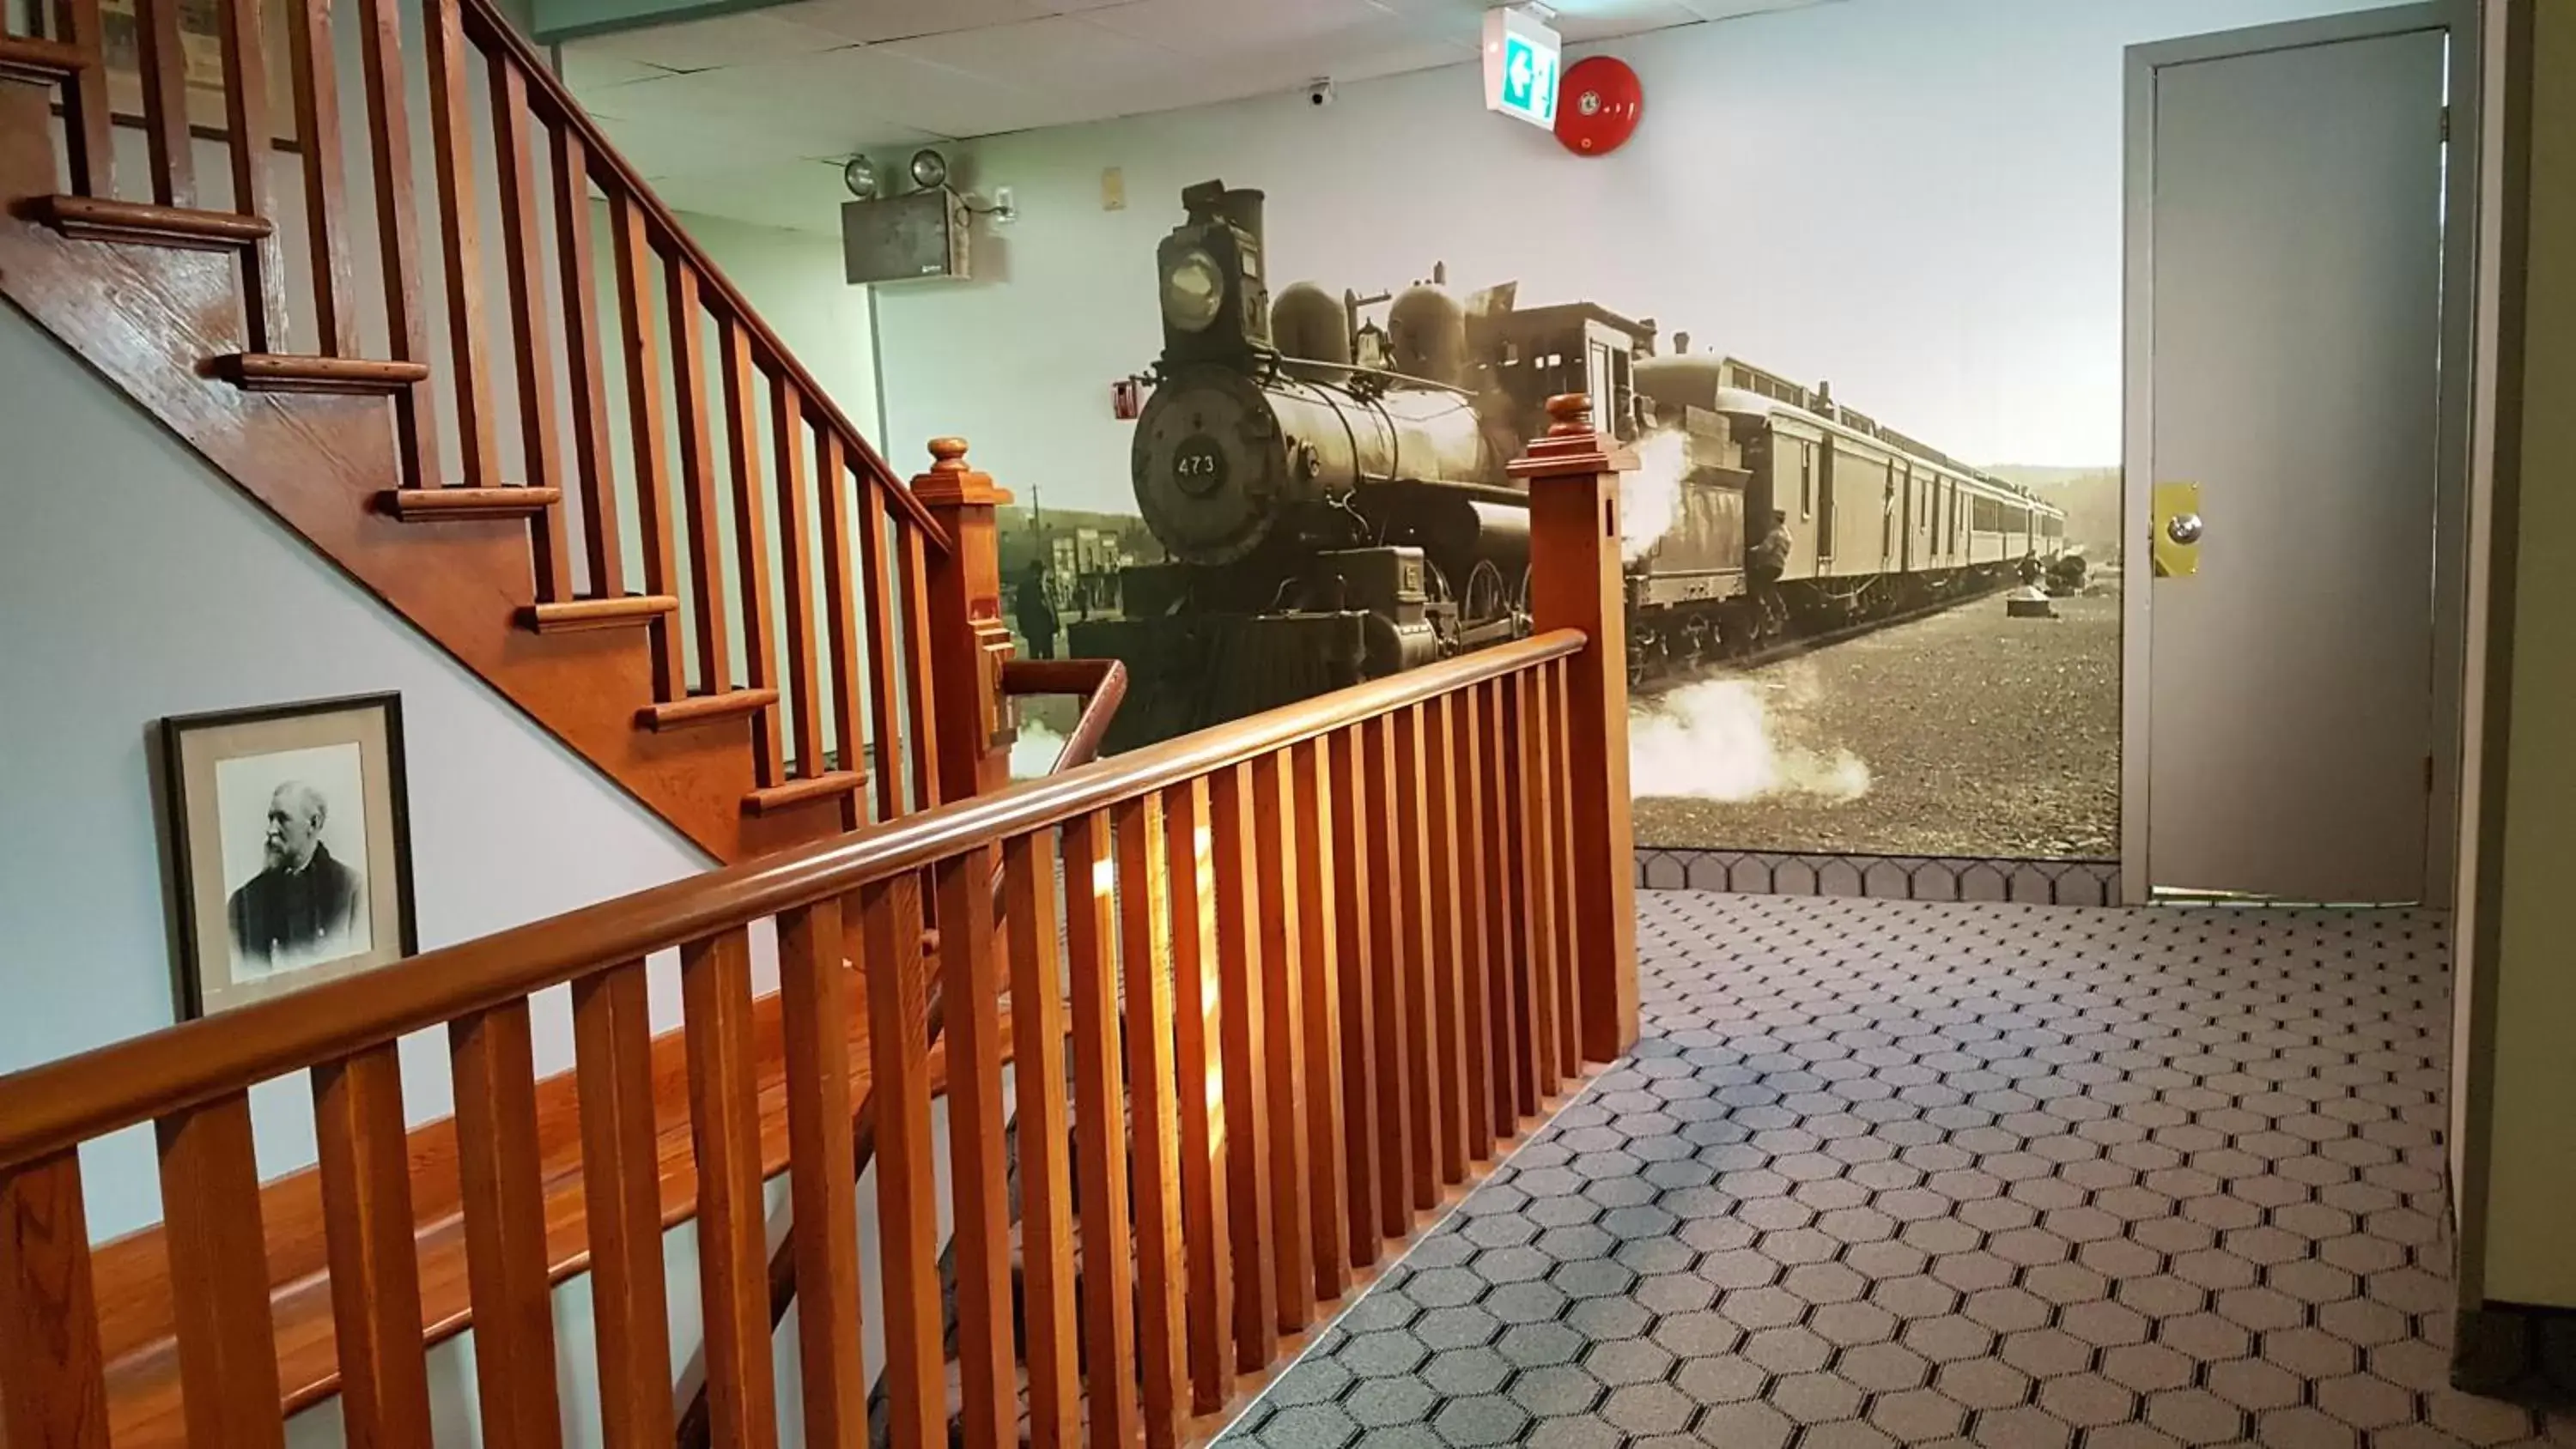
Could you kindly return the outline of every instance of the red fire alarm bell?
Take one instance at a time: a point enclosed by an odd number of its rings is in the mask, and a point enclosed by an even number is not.
[[[1618,149],[1636,132],[1642,109],[1642,84],[1628,64],[1608,56],[1591,56],[1577,62],[1566,70],[1560,85],[1560,98],[1554,131],[1561,144],[1578,155],[1601,156]]]

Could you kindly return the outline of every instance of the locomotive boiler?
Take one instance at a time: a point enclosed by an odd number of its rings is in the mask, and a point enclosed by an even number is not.
[[[1182,193],[1185,218],[1157,248],[1163,346],[1131,451],[1131,476],[1141,515],[1168,558],[1123,572],[1124,618],[1074,622],[1069,641],[1075,655],[1123,659],[1132,684],[1108,745],[1123,749],[1391,673],[1526,631],[1528,599],[1528,496],[1505,467],[1546,424],[1545,400],[1560,393],[1589,393],[1599,427],[1639,447],[1647,466],[1626,483],[1631,672],[1751,648],[1765,628],[1744,587],[1746,550],[1803,474],[1807,509],[1790,527],[1809,539],[1783,589],[1799,626],[1865,614],[1942,588],[1929,547],[1888,557],[1919,562],[1926,574],[1902,591],[1859,576],[1860,550],[1816,555],[1816,453],[1825,457],[1824,506],[1857,520],[1866,477],[1884,477],[1890,517],[1899,515],[1894,489],[1939,468],[1979,496],[2005,489],[1786,382],[1715,357],[1657,358],[1657,325],[1584,302],[1520,308],[1513,284],[1455,297],[1442,273],[1397,294],[1366,297],[1300,282],[1271,293],[1259,192],[1207,181]],[[1913,540],[1890,523],[1890,548]]]

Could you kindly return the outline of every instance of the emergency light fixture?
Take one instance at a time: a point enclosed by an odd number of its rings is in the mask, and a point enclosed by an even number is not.
[[[1556,119],[1562,41],[1547,21],[1554,13],[1540,5],[1513,5],[1487,10],[1484,22],[1484,67],[1486,108],[1550,130]]]

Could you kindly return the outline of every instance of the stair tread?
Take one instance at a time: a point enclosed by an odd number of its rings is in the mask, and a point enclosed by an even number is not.
[[[645,626],[677,612],[680,600],[670,595],[625,595],[605,598],[587,598],[539,603],[523,608],[519,619],[524,626],[542,634]]]
[[[823,774],[792,780],[777,786],[757,789],[746,794],[743,803],[746,812],[757,815],[770,813],[815,801],[844,797],[865,788],[869,779],[863,772],[852,770],[833,770]]]
[[[386,511],[404,519],[464,520],[523,517],[543,510],[560,502],[561,489],[536,487],[436,487],[389,490],[379,497]]]
[[[410,361],[264,353],[243,353],[217,357],[213,364],[218,374],[249,390],[369,395],[396,393],[429,380],[429,365]]]
[[[89,52],[67,42],[38,37],[0,35],[0,77],[47,83],[57,82],[71,76],[92,64]]]
[[[735,689],[713,694],[693,694],[681,699],[648,705],[637,712],[637,723],[644,728],[657,730],[746,717],[777,704],[780,692],[773,688],[753,689]]]
[[[237,212],[201,210],[103,198],[57,195],[35,199],[28,204],[31,216],[76,239],[129,242],[196,250],[234,250],[254,245],[274,233],[270,221]]]

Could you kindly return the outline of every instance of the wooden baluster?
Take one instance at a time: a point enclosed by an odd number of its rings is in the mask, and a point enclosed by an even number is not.
[[[682,948],[682,968],[691,1134],[698,1171],[697,1229],[710,1421],[716,1443],[752,1449],[776,1443],[777,1432],[767,1291],[766,1214],[762,1193],[757,1046],[753,1032],[748,929],[740,927]],[[827,1298],[816,1305],[832,1312]]]
[[[64,38],[81,52],[83,63],[66,84],[66,139],[71,186],[76,195],[106,199],[115,197],[112,101],[104,58],[104,30],[99,0],[61,0],[61,14],[66,22]]]
[[[665,439],[662,383],[650,272],[653,262],[646,211],[640,199],[614,187],[610,193],[626,371],[626,388],[646,593],[675,599],[678,591],[677,528],[671,501],[671,479]],[[688,694],[679,619],[666,615],[653,625],[653,676],[656,702],[672,703]]]
[[[1261,914],[1262,887],[1255,835],[1259,807],[1247,764],[1236,764],[1210,775],[1210,815],[1222,1000],[1220,1008],[1223,1055],[1222,1109],[1227,1141],[1228,1214],[1233,1236],[1235,1365],[1243,1372],[1257,1372],[1276,1358],[1278,1326],[1276,1251],[1270,1174],[1274,1169],[1267,1087],[1271,1035],[1267,1025]]]
[[[1166,792],[1165,823],[1172,898],[1176,1060],[1180,1083],[1181,1187],[1191,1309],[1188,1359],[1196,1413],[1215,1413],[1232,1398],[1236,1379],[1232,1346],[1233,1276],[1227,1192],[1227,1123],[1222,1104],[1224,1072],[1223,982],[1217,933],[1215,870],[1206,781],[1199,780]]]
[[[466,43],[461,30],[461,0],[425,0],[426,64],[439,230],[448,297],[449,355],[446,360],[453,381],[463,485],[470,488],[496,487],[501,483],[483,304],[482,236],[477,201]],[[256,5],[233,5],[228,10],[256,12]]]
[[[947,1123],[955,1229],[957,1342],[962,1392],[962,1438],[968,1449],[995,1449],[1018,1440],[1011,1318],[1011,1251],[1000,1003],[1003,985],[993,929],[991,889],[998,861],[991,846],[980,846],[943,862],[936,868],[942,1005],[948,1070],[949,1110]]]
[[[1372,912],[1378,910],[1367,865],[1372,821],[1383,821],[1385,798],[1369,793],[1365,727],[1353,724],[1330,736],[1332,857],[1335,877],[1337,994],[1339,1003],[1344,1144],[1347,1169],[1350,1265],[1355,1268],[1373,1266],[1380,1258],[1383,1142],[1377,1063]]]
[[[154,200],[158,205],[187,208],[196,206],[195,166],[186,87],[186,63],[181,30],[182,0],[139,0],[136,16],[138,56]],[[95,146],[84,126],[71,127],[77,146]]]
[[[1536,1116],[1539,1106],[1530,1049],[1531,1022],[1527,947],[1519,937],[1520,907],[1517,894],[1519,849],[1512,825],[1512,794],[1518,779],[1517,759],[1509,742],[1508,715],[1512,682],[1506,678],[1485,686],[1482,712],[1484,737],[1482,814],[1488,896],[1489,964],[1495,985],[1493,1004],[1493,1058],[1497,1080],[1497,1123],[1500,1130],[1517,1136],[1523,1119]]]
[[[1433,1072],[1439,1081],[1441,1169],[1444,1182],[1462,1183],[1475,1150],[1475,1085],[1469,1073],[1466,1048],[1464,904],[1458,851],[1460,842],[1456,773],[1461,764],[1454,746],[1454,712],[1446,695],[1421,705],[1417,719],[1425,771],[1425,834],[1416,838],[1426,858],[1429,942],[1427,961],[1433,1017]]]
[[[474,1318],[478,1403],[485,1442],[507,1449],[547,1449],[561,1443],[529,1006],[524,999],[449,1023],[449,1037],[470,1298]]]
[[[1119,984],[1114,954],[1114,872],[1107,820],[1094,813],[1065,826],[1063,837],[1068,900],[1066,941],[1069,958],[1082,1277],[1082,1304],[1090,1449],[1128,1449],[1140,1432],[1134,1312],[1136,1268],[1129,1214],[1130,1194],[1119,1034]]]
[[[905,812],[899,722],[901,680],[911,671],[898,669],[894,574],[889,535],[890,509],[884,485],[863,464],[856,475],[861,497],[854,524],[858,539],[860,578],[866,612],[866,676],[870,683],[869,722],[879,821],[891,820]]]
[[[786,674],[792,706],[792,741],[796,773],[809,779],[827,773],[823,741],[822,708],[827,678],[818,666],[817,584],[813,505],[806,472],[805,428],[801,392],[792,380],[784,376],[771,379],[771,429],[777,469],[778,511],[786,618]],[[845,545],[832,535],[834,552]],[[837,476],[824,475],[837,486]]]
[[[602,1437],[609,1449],[665,1449],[674,1437],[671,1358],[668,1334],[648,987],[645,964],[637,959],[579,980],[573,986],[576,1077],[582,1145],[582,1174],[591,1261],[592,1316],[601,1390]],[[782,950],[782,979],[792,981],[792,957]]]
[[[322,1205],[340,1383],[341,1418],[347,1443],[387,1449],[429,1449],[431,1428],[417,1253],[398,1048],[388,1042],[316,1069],[312,1073]],[[612,1449],[621,1449],[629,1441],[611,1439]]]
[[[739,607],[743,618],[746,679],[751,690],[776,690],[780,684],[776,648],[777,635],[771,586],[771,547],[764,516],[756,391],[761,375],[753,359],[750,329],[739,319],[727,315],[720,320],[727,435],[730,452]],[[779,708],[762,709],[752,731],[757,784],[765,789],[787,781]]]
[[[1162,799],[1157,795],[1120,803],[1112,811],[1118,863],[1127,1083],[1134,1140],[1132,1152],[1136,1239],[1139,1351],[1147,1449],[1177,1449],[1186,1415],[1184,1341],[1187,1330],[1177,1119],[1171,934]]]
[[[192,1443],[231,1446],[283,1445],[283,1424],[267,1261],[260,1209],[259,1180],[247,1094],[235,1092],[156,1122],[175,1335],[188,1437]]]
[[[1383,714],[1364,723],[1365,787],[1364,849],[1371,896],[1369,953],[1377,1091],[1380,1237],[1399,1240],[1411,1233],[1414,1148],[1418,1138],[1408,1100],[1407,1079],[1419,1054],[1405,981],[1407,969],[1407,905],[1400,881],[1407,849],[1397,827],[1396,717]]]
[[[1397,978],[1410,1031],[1403,1044],[1401,1068],[1414,1151],[1409,1170],[1413,1209],[1426,1212],[1437,1206],[1450,1148],[1449,1121],[1444,1104],[1445,1080],[1438,1067],[1437,1048],[1442,1028],[1432,979],[1438,967],[1432,943],[1436,928],[1430,891],[1431,826],[1428,817],[1428,788],[1424,710],[1415,704],[1395,713],[1395,791],[1397,844],[1393,864],[1404,911],[1396,958]]]
[[[0,1443],[54,1449],[108,1449],[106,1390],[78,1151],[68,1150],[0,1172]]]
[[[581,500],[584,554],[591,596],[616,599],[624,594],[622,541],[618,525],[620,513],[609,431],[609,410],[591,206],[588,149],[577,126],[560,121],[548,127],[551,182],[569,387],[572,461]]]
[[[428,362],[429,354],[416,233],[420,223],[413,195],[414,167],[409,136],[409,107],[404,62],[405,0],[365,0],[362,46],[376,208],[376,227],[393,361]],[[440,481],[434,389],[420,386],[396,397],[397,446],[404,488],[429,487]]]
[[[730,624],[725,605],[720,508],[714,473],[711,402],[705,365],[705,319],[697,273],[687,258],[665,253],[664,260],[675,401],[680,445],[679,476],[685,522],[695,640],[693,693],[714,696],[731,690]]]
[[[838,768],[866,772],[876,769],[868,757],[861,691],[862,681],[870,677],[866,655],[867,643],[860,632],[857,607],[860,586],[852,551],[861,530],[882,527],[882,516],[869,507],[852,508],[857,489],[847,470],[839,436],[830,426],[819,424],[814,428],[825,603],[825,627]],[[843,824],[854,829],[866,819],[865,804],[855,792],[843,798]]]
[[[872,1096],[876,1105],[880,1261],[883,1287],[886,1390],[891,1411],[891,1443],[898,1449],[938,1449],[949,1441],[943,1365],[936,1198],[926,1033],[927,968],[922,947],[923,909],[919,876],[906,874],[868,883],[858,891],[867,989]]]
[[[1548,864],[1553,853],[1553,780],[1542,713],[1539,709],[1538,670],[1517,675],[1514,722],[1519,745],[1520,783],[1515,833],[1526,913],[1523,932],[1532,959],[1531,978],[1535,982],[1533,1036],[1538,1089],[1543,1099],[1558,1093],[1566,1068],[1559,1053],[1559,956],[1557,951],[1555,874]]]
[[[351,298],[352,264],[346,231],[347,211],[340,132],[341,117],[331,0],[295,0],[288,20],[297,141],[304,176],[307,231],[314,270],[315,315],[321,353],[334,357],[355,357],[358,352],[355,310]]]
[[[1555,814],[1551,823],[1558,909],[1555,918],[1559,971],[1559,1053],[1568,1076],[1580,1075],[1585,1057],[1586,1017],[1598,1013],[1599,1005],[1585,1003],[1585,954],[1575,860],[1576,818],[1582,804],[1567,783],[1573,779],[1568,701],[1569,676],[1566,661],[1558,660],[1543,666],[1541,677],[1551,759]]]
[[[220,7],[220,42],[227,82],[225,100],[235,212],[266,219],[277,215],[268,164],[272,139],[263,14],[265,5],[229,4]],[[249,353],[284,352],[288,345],[290,312],[278,240],[274,234],[260,239],[245,255],[245,314]],[[96,0],[77,0],[74,9],[96,12]]]
[[[1489,860],[1479,807],[1483,756],[1478,689],[1472,687],[1442,701],[1447,717],[1447,765],[1441,775],[1449,817],[1454,823],[1455,871],[1451,896],[1457,904],[1458,968],[1464,1017],[1464,1059],[1468,1157],[1475,1162],[1491,1162],[1497,1132],[1509,1132],[1510,1114],[1495,1111],[1495,1074],[1491,1048],[1492,954],[1489,949],[1484,911]]]
[[[1347,1181],[1344,1161],[1335,856],[1333,842],[1334,798],[1326,743],[1319,738],[1294,747],[1292,818],[1304,823],[1298,832],[1293,893],[1297,905],[1300,952],[1294,959],[1294,990],[1302,995],[1304,1096],[1308,1135],[1307,1160],[1314,1190],[1310,1216],[1313,1300],[1333,1303],[1348,1290],[1351,1265]]]
[[[531,518],[537,600],[560,603],[574,598],[569,541],[566,536],[551,329],[546,320],[543,281],[542,212],[535,172],[526,76],[506,51],[490,56],[490,86],[505,265],[508,277],[525,485],[558,491],[553,501]]]
[[[934,723],[934,675],[928,664],[935,646],[931,627],[926,544],[918,527],[900,526],[900,585],[903,598],[903,655],[911,687],[907,696],[906,727],[909,733],[915,809],[927,809],[941,801],[939,746]]]
[[[1271,751],[1250,762],[1263,967],[1256,983],[1263,994],[1268,1122],[1277,1325],[1283,1334],[1301,1331],[1312,1321],[1313,1294],[1312,1239],[1308,1195],[1310,1187],[1304,996],[1299,977],[1305,966],[1296,873],[1302,832],[1295,812],[1293,768],[1285,751]]]
[[[1072,1246],[1074,1217],[1065,1057],[1066,1014],[1058,954],[1058,854],[1051,830],[1006,841],[1004,848],[1005,910],[1014,1034],[1014,1079],[1020,1162],[1023,1284],[1021,1302],[1026,1348],[1029,1436],[1032,1449],[1073,1449],[1079,1438],[1082,1385],[1078,1362]]]
[[[862,1369],[860,1283],[849,1036],[853,1013],[844,958],[844,926],[840,903],[835,900],[781,913],[778,919],[780,1002],[793,1202],[795,1280],[800,1308],[798,1331],[806,1443],[837,1449],[867,1441],[867,1383]]]

